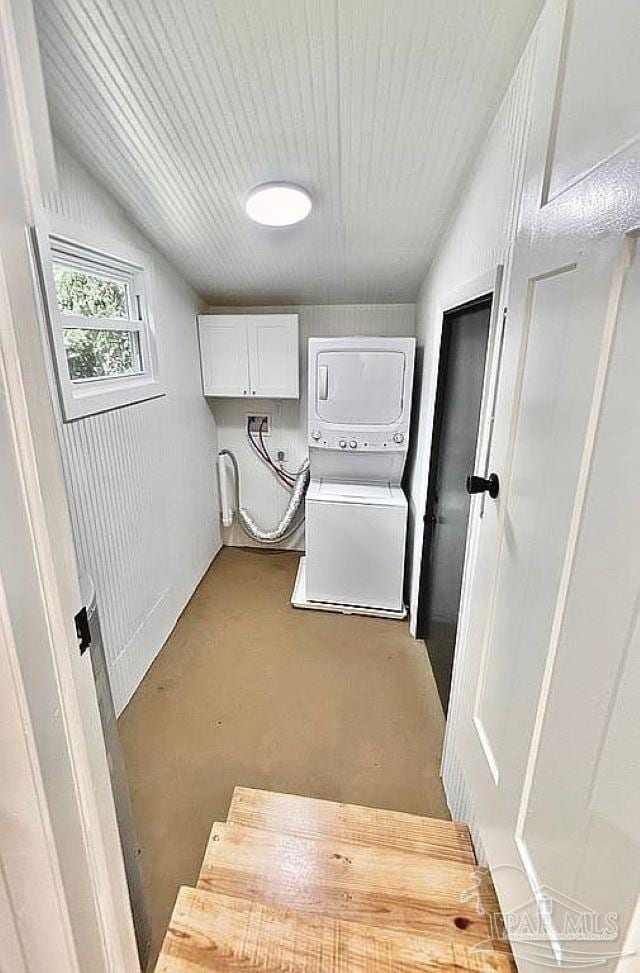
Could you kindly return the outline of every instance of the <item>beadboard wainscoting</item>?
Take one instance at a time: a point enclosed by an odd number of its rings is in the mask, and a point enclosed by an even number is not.
[[[144,252],[150,256],[153,274],[153,309],[157,332],[160,378],[167,392],[163,397],[63,424],[55,395],[57,419],[79,568],[90,575],[95,585],[116,712],[120,713],[140,683],[221,544],[216,471],[216,430],[213,415],[202,395],[195,315],[201,310],[197,294],[137,230],[110,196],[59,143],[55,144],[60,190],[44,200],[44,209]]]
[[[260,525],[270,529],[278,523],[287,503],[288,492],[261,462],[248,443],[246,432],[247,415],[253,413],[270,415],[273,429],[265,442],[274,459],[278,450],[287,450],[287,469],[296,470],[308,454],[307,436],[307,346],[309,337],[364,335],[379,336],[413,336],[415,332],[415,304],[380,305],[313,305],[239,308],[211,307],[207,313],[298,313],[300,328],[300,400],[209,398],[209,405],[216,419],[219,447],[233,450],[238,460],[241,484],[241,501]],[[260,546],[248,539],[235,522],[232,527],[223,529],[225,544],[233,546]],[[278,546],[284,549],[304,550],[304,528],[302,527]]]

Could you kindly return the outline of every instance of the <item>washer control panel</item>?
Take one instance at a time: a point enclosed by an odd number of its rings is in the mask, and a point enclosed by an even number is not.
[[[384,451],[388,450],[405,451],[408,444],[408,432],[406,428],[392,428],[386,433],[377,432],[370,434],[364,432],[350,433],[345,430],[338,432],[312,425],[309,429],[309,445],[316,447],[344,451],[354,450],[359,451]]]

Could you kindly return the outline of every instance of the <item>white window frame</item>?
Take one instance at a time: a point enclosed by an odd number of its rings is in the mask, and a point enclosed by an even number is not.
[[[152,270],[148,257],[126,245],[101,239],[99,234],[71,224],[67,220],[43,221],[36,231],[40,275],[53,362],[63,421],[68,422],[162,396],[165,391],[158,378],[157,342],[150,297],[152,292]],[[73,381],[70,377],[64,339],[64,330],[73,327],[90,330],[114,330],[138,333],[142,371],[134,375],[106,376]],[[54,263],[64,263],[121,280],[128,285],[131,306],[129,318],[103,318],[69,314],[59,310],[54,277]]]

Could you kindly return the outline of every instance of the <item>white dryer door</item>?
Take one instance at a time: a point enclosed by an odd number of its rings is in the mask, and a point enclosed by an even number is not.
[[[317,414],[323,421],[344,425],[379,425],[392,424],[402,417],[405,365],[405,355],[399,351],[345,349],[322,351],[317,355],[316,408]]]

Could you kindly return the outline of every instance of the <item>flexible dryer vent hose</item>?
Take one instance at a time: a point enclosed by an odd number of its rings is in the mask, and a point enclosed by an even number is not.
[[[306,460],[296,477],[292,492],[286,509],[277,527],[271,530],[265,530],[258,526],[247,510],[240,505],[240,478],[238,464],[235,456],[229,449],[221,449],[219,456],[228,456],[232,464],[234,476],[235,507],[239,524],[246,535],[257,542],[266,544],[278,542],[285,539],[297,529],[301,522],[295,518],[302,505],[310,477],[308,460]]]

